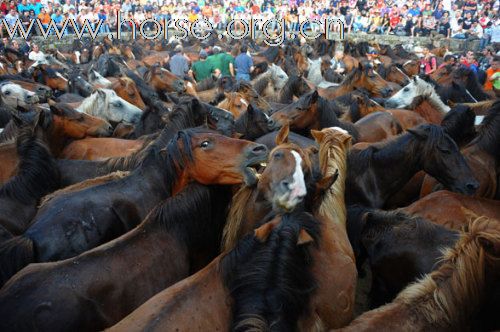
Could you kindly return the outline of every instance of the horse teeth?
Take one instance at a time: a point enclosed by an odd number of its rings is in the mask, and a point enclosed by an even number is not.
[[[267,165],[267,163],[263,162],[261,163],[260,164],[261,167],[266,167]]]

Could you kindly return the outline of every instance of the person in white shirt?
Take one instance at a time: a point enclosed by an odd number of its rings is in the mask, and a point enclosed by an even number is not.
[[[38,45],[37,44],[33,44],[32,49],[33,50],[29,53],[28,58],[33,61],[43,62],[46,61],[46,57],[45,54],[41,51],[40,50]]]

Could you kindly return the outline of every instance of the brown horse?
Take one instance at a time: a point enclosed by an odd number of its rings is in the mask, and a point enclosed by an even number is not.
[[[423,279],[402,291],[393,302],[363,314],[340,331],[380,331],[384,330],[403,331],[423,331],[436,330],[443,331],[474,330],[473,321],[478,309],[482,307],[488,311],[491,319],[495,309],[486,306],[486,300],[498,300],[493,298],[496,283],[500,274],[499,270],[500,254],[500,222],[480,217],[470,224],[469,229],[462,233],[461,237],[454,247],[448,249],[444,252],[442,265]]]
[[[39,83],[41,83],[49,87],[53,90],[56,90],[66,92],[68,91],[68,79],[63,76],[62,74],[57,71],[46,65],[38,65],[33,72],[33,78]]]
[[[169,143],[161,138],[150,145],[146,155],[138,168],[128,176],[119,180],[63,195],[51,200],[39,210],[27,231],[21,236],[0,244],[0,259],[2,263],[2,283],[23,267],[32,262],[45,262],[73,257],[83,252],[115,238],[131,229],[144,219],[149,211],[162,200],[177,193],[191,181],[207,184],[215,182],[222,184],[239,184],[244,181],[255,183],[255,170],[251,167],[267,160],[267,148],[262,145],[247,141],[230,138],[202,128],[181,130]],[[89,227],[74,228],[76,225],[93,225]],[[95,215],[99,215],[99,224],[95,224]],[[74,230],[70,233],[66,233],[67,227]],[[57,222],[57,229],[49,225]],[[163,133],[165,138],[169,133]]]
[[[70,327],[77,329],[100,330],[115,324],[154,295],[178,281],[182,280],[206,265],[219,253],[219,238],[225,219],[225,210],[231,196],[229,190],[213,187],[207,187],[194,183],[187,186],[183,191],[161,203],[153,209],[139,226],[123,236],[74,258],[54,263],[33,264],[14,277],[0,294],[0,307],[11,303],[13,295],[19,303],[26,301],[24,315],[31,316],[30,321],[35,323],[38,309],[47,301],[57,304],[51,312],[45,312],[46,320],[36,323],[38,328],[62,329]],[[11,318],[12,326],[21,327],[26,320],[14,314]],[[84,296],[96,305],[90,306],[78,301],[73,301],[74,297]],[[40,288],[37,280],[53,280],[50,287]],[[64,275],[65,285],[73,284],[76,288],[68,288],[61,292],[61,279]],[[102,266],[113,266],[107,273],[98,272]],[[106,291],[107,285],[113,285],[113,293]],[[139,265],[130,264],[134,261],[141,261]],[[37,301],[27,300],[35,296]],[[172,261],[168,256],[177,258]],[[140,279],[147,282],[136,282]]]
[[[494,219],[500,220],[500,205],[497,200],[493,200],[480,197],[472,197],[443,190],[434,192],[426,196],[406,207],[401,209],[407,213],[418,215],[435,223],[442,225],[451,229],[460,230],[469,223],[470,211],[474,214],[488,217]]]
[[[102,119],[78,112],[69,107],[64,104],[51,104],[50,111],[44,110],[37,110],[45,113],[44,119],[47,141],[53,156],[58,157],[65,146],[75,139],[80,139],[89,136],[109,136],[112,131],[111,125]],[[0,183],[3,183],[13,175],[18,161],[17,150],[14,142],[0,144],[0,159],[3,161],[0,164]]]
[[[464,148],[462,152],[472,170],[474,175],[479,181],[480,185],[478,190],[475,195],[478,197],[491,198],[497,198],[498,193],[498,165],[500,165],[500,149],[498,148],[500,143],[500,103],[496,103],[482,122],[477,136],[473,141]],[[435,180],[427,176],[422,186],[421,193],[421,198],[438,188]]]
[[[308,313],[307,309],[312,291],[315,287],[315,281],[310,269],[310,263],[305,259],[310,253],[310,244],[318,243],[319,232],[318,223],[311,215],[302,212],[277,216],[242,239],[234,249],[221,255],[200,271],[157,294],[108,331],[188,331],[194,329],[206,331],[255,330],[266,330],[276,329],[284,331],[297,330],[300,325],[298,319]]]
[[[118,157],[127,156],[145,147],[151,141],[141,139],[133,140],[114,138],[96,138],[90,137],[72,142],[65,147],[58,158],[65,159],[92,160],[101,160],[112,157]]]
[[[333,99],[353,91],[353,90],[361,88],[369,92],[375,97],[386,97],[392,93],[392,89],[386,80],[385,80],[375,71],[368,65],[363,66],[360,62],[358,67],[349,73],[339,86],[332,88],[318,88],[319,95],[327,99]],[[310,83],[309,83],[311,88],[316,88]]]
[[[228,111],[237,119],[246,111],[249,105],[249,101],[248,101],[243,97],[242,93],[234,92],[228,92],[230,93],[224,92],[225,99],[216,106],[223,109]]]
[[[152,65],[144,75],[144,81],[155,90],[159,93],[166,92],[185,92],[186,88],[184,81],[173,74],[167,70],[163,68],[158,65]]]
[[[142,110],[145,110],[146,106],[142,98],[134,81],[127,77],[120,77],[116,79],[112,78],[107,78],[113,83],[110,88],[114,90],[117,94],[119,96],[125,100],[138,107]]]

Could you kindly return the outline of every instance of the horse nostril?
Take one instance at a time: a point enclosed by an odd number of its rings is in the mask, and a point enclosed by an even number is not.
[[[467,183],[466,186],[467,190],[472,192],[473,190],[474,192],[478,189],[479,185],[478,183],[474,182],[472,183]]]
[[[273,127],[275,123],[275,121],[271,118],[269,118],[267,122],[267,123],[269,127]]]
[[[253,152],[255,154],[260,154],[267,153],[267,147],[265,145],[259,144],[252,148],[251,152]]]

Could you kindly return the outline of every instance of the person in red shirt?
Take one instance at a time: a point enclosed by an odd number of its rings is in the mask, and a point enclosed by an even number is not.
[[[437,61],[435,56],[430,52],[428,48],[424,47],[422,51],[423,57],[421,61],[421,67],[423,68],[423,72],[427,75],[429,75],[436,71],[437,67]]]

